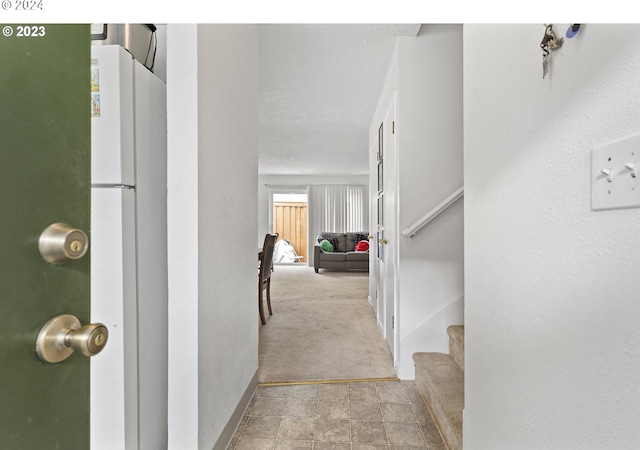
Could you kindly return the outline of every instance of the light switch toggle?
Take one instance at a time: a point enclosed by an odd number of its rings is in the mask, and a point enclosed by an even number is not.
[[[629,169],[631,171],[630,174],[632,178],[636,178],[637,176],[637,169],[635,164],[630,162],[626,164],[625,163],[625,168]]]
[[[606,168],[601,170],[601,173],[607,176],[607,181],[610,182],[612,181],[612,173],[611,169],[608,169]]]

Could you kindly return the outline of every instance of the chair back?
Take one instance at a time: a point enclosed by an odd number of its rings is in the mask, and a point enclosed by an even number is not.
[[[260,260],[259,275],[261,281],[267,280],[270,276],[272,267],[274,251],[275,243],[277,238],[277,234],[266,234],[263,246]]]

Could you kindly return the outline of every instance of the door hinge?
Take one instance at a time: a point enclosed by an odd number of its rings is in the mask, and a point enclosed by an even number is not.
[[[395,121],[392,121],[392,134],[395,134]]]
[[[395,329],[395,316],[392,316],[392,329]]]

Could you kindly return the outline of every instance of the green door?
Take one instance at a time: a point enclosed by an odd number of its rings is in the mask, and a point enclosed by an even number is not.
[[[76,352],[67,359],[55,364],[42,362],[36,355],[35,344],[40,328],[53,316],[63,313],[75,315],[84,326],[90,320],[90,259],[88,255],[61,265],[50,264],[41,257],[38,247],[40,233],[53,222],[66,223],[89,234],[90,220],[90,32],[88,25],[57,25],[37,26],[0,25],[0,177],[0,417],[0,449],[58,449],[83,450],[89,448],[89,359]]]

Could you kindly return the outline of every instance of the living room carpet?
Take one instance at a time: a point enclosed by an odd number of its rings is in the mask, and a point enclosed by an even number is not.
[[[266,383],[392,378],[396,377],[391,354],[387,344],[378,330],[375,315],[367,300],[369,278],[366,272],[321,270],[317,275],[312,267],[301,265],[277,265],[272,275],[271,290],[272,316],[267,315],[267,325],[260,325],[259,348],[259,383]]]

